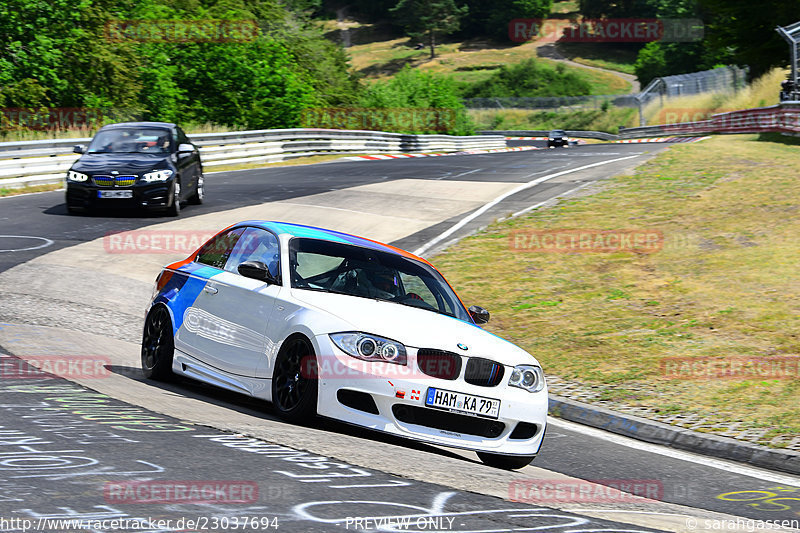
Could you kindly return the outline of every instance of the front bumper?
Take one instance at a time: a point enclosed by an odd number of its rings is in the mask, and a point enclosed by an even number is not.
[[[163,182],[138,184],[128,187],[100,187],[90,182],[67,182],[66,193],[66,201],[69,207],[89,209],[98,208],[132,208],[163,209],[170,206],[173,196],[172,192],[173,180]],[[122,191],[127,190],[132,191],[132,198],[99,198],[99,191]]]
[[[407,366],[365,362],[345,354],[325,334],[314,338],[318,356],[319,380],[318,414],[368,428],[404,437],[439,445],[500,454],[533,456],[538,453],[545,433],[548,404],[547,387],[536,393],[530,393],[522,389],[507,386],[507,377],[496,387],[475,386],[465,382],[462,376],[455,380],[446,380],[427,376],[417,369],[416,349],[409,348]],[[498,419],[451,412],[426,406],[425,399],[429,387],[501,400]],[[506,367],[506,377],[511,369]]]

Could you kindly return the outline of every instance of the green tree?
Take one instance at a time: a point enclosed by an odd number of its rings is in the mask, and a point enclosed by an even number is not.
[[[389,11],[399,16],[402,23],[409,35],[415,38],[425,38],[428,43],[431,58],[435,58],[435,50],[437,35],[448,35],[460,29],[460,21],[468,12],[468,6],[457,7],[454,0],[401,0]]]
[[[707,36],[705,40],[708,51],[707,63],[732,63],[749,66],[751,76],[757,77],[776,66],[786,66],[789,62],[789,54],[788,45],[775,31],[776,26],[785,26],[800,20],[800,0],[764,0],[760,2],[737,0],[699,0],[700,6],[708,13]]]
[[[395,76],[385,81],[374,82],[367,87],[360,99],[359,104],[363,108],[404,109],[410,111],[435,109],[452,111],[450,115],[455,119],[448,129],[449,133],[464,135],[472,132],[472,127],[459,93],[458,86],[453,78],[413,69],[407,66]],[[421,130],[405,130],[406,133],[433,133],[437,131]],[[391,125],[375,128],[393,131]]]
[[[489,2],[485,0],[466,0],[466,5],[469,9],[468,14],[462,20],[462,30],[459,34],[465,37],[472,37],[476,35],[484,35],[493,37],[500,40],[507,40],[508,36],[509,21],[520,18],[546,18],[552,9],[552,0],[496,0]]]

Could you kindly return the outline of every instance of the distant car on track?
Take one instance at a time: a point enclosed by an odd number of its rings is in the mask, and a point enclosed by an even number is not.
[[[247,221],[223,230],[185,260],[166,266],[159,275],[144,325],[141,355],[144,376],[153,379],[167,379],[177,374],[269,401],[279,416],[293,422],[309,421],[317,414],[344,422],[424,442],[476,451],[484,463],[503,468],[519,468],[529,463],[539,451],[547,425],[548,391],[542,368],[533,355],[477,326],[490,320],[488,311],[479,307],[466,308],[442,275],[428,262],[402,250],[367,239],[323,229],[277,222]]]
[[[564,130],[553,130],[549,132],[548,141],[548,147],[558,147],[562,146],[567,147],[570,143],[568,136]]]
[[[101,128],[87,147],[76,145],[73,152],[82,154],[67,173],[66,198],[67,209],[70,213],[97,208],[140,208],[165,211],[174,217],[179,214],[182,202],[201,204],[204,198],[204,181],[202,165],[197,147],[192,144],[182,129],[173,123],[151,122],[129,122],[108,125]]]

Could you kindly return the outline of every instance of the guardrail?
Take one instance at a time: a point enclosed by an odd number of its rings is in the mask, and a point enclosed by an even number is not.
[[[684,135],[700,135],[717,133],[724,134],[749,133],[764,133],[773,132],[791,134],[800,134],[800,103],[784,103],[768,107],[740,110],[717,114],[704,121],[626,128],[621,128],[619,135],[593,131],[566,130],[568,137],[596,139],[609,141],[639,138]],[[510,137],[517,136],[543,137],[549,134],[549,130],[499,130],[497,131],[483,131],[479,134],[499,134]]]
[[[291,129],[192,134],[190,139],[199,147],[204,167],[211,168],[220,166],[275,162],[314,155],[340,155],[356,153],[393,153],[454,152],[470,150],[506,148],[504,135],[496,133],[476,136],[418,135],[355,130]],[[62,182],[69,167],[81,156],[72,153],[73,145],[90,143],[90,138],[67,139],[0,143],[0,187],[18,187]]]
[[[634,138],[646,136],[701,134],[719,133],[724,134],[747,133],[766,133],[770,132],[796,134],[800,133],[800,105],[783,103],[775,106],[734,111],[713,115],[707,120],[692,122],[624,129],[620,131],[620,138]]]
[[[551,130],[494,130],[490,131],[481,131],[477,133],[480,135],[499,134],[508,137],[547,137]],[[604,140],[610,141],[619,139],[620,136],[604,132],[576,130],[565,130],[566,136],[578,138]]]

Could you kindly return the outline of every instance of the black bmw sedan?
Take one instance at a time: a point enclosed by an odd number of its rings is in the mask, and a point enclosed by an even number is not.
[[[87,147],[81,145],[75,146],[74,152],[83,154],[67,172],[66,203],[70,214],[94,208],[141,208],[164,211],[171,216],[179,215],[182,202],[197,204],[202,203],[204,195],[204,181],[201,161],[197,147],[191,143],[182,129],[173,123],[151,122],[129,122],[107,125],[100,129]]]

